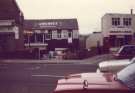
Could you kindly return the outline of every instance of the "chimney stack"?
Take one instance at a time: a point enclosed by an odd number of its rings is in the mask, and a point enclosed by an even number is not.
[[[133,13],[133,9],[131,9],[131,16]]]

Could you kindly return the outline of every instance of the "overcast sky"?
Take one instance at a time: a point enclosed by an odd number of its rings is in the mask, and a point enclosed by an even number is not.
[[[130,8],[135,9],[135,0],[15,0],[18,2],[19,6],[23,12],[26,19],[50,19],[67,18],[77,18],[78,20],[79,26],[79,30],[81,34],[86,34],[90,33],[94,31],[100,31],[101,29],[101,17],[106,13],[130,13]]]

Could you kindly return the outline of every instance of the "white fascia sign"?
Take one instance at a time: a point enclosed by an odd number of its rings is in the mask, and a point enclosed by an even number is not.
[[[58,26],[58,22],[43,22],[39,23],[39,25],[41,28],[48,27],[54,27]]]

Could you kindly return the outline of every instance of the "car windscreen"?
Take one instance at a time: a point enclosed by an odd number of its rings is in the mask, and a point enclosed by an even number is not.
[[[123,54],[135,54],[135,46],[123,46],[119,51],[118,53]]]
[[[117,74],[117,79],[123,83],[128,87],[131,89],[135,89],[135,63],[133,63],[131,64],[119,72]]]

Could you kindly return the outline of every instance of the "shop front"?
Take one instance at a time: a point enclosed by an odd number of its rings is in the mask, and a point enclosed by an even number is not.
[[[54,52],[58,52],[55,54],[61,55],[63,51],[63,50],[68,49],[71,51],[73,50],[77,50],[78,49],[79,41],[79,37],[78,24],[77,19],[48,19],[44,20],[25,20],[24,25],[24,38],[25,48],[29,48],[31,50],[34,44],[36,44],[38,49],[40,50],[40,46],[38,45],[45,45],[42,48],[41,52],[40,52],[42,56],[47,55],[45,54],[52,55],[54,54]],[[38,52],[37,54],[39,54]],[[50,59],[50,56],[49,57]]]
[[[110,31],[109,35],[107,36],[109,37],[104,37],[104,46],[113,51],[113,50],[117,50],[117,48],[121,47],[123,45],[128,45],[132,44],[133,38],[133,31],[132,30],[130,31]]]

